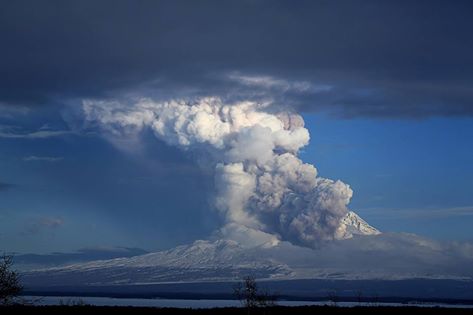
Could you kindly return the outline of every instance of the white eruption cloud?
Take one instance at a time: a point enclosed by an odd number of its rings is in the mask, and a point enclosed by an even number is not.
[[[146,129],[151,130],[156,137],[170,145],[186,150],[196,150],[215,171],[215,207],[222,215],[226,224],[221,230],[242,231],[255,230],[298,245],[313,247],[320,241],[339,238],[339,234],[344,232],[339,222],[348,212],[347,206],[352,196],[351,188],[342,182],[318,177],[315,166],[302,162],[297,152],[309,142],[309,133],[301,116],[289,112],[271,113],[267,104],[248,102],[226,104],[219,98],[200,98],[192,102],[174,100],[160,103],[149,99],[143,99],[131,104],[100,101],[83,101],[83,109],[86,121],[116,136],[136,135]]]

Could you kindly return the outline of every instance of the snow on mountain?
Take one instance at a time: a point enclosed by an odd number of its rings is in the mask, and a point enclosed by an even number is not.
[[[220,240],[214,241],[198,240],[190,245],[183,245],[168,250],[127,258],[122,258],[72,265],[67,268],[86,271],[98,267],[103,268],[124,267],[143,268],[159,266],[165,268],[175,268],[186,269],[199,268],[203,269],[246,268],[251,269],[266,268],[270,269],[276,267],[273,262],[267,259],[253,255],[238,243],[231,240]]]
[[[145,284],[172,282],[219,281],[237,280],[249,275],[262,279],[284,280],[293,279],[388,279],[429,278],[472,279],[473,247],[470,243],[442,243],[410,234],[382,233],[372,227],[351,211],[342,222],[344,234],[338,240],[322,243],[315,249],[297,246],[287,242],[270,242],[251,246],[232,240],[199,240],[189,245],[184,245],[168,250],[132,257],[88,262],[27,272],[22,275],[26,285],[34,286],[71,285],[100,285]]]
[[[381,232],[367,223],[367,222],[360,217],[354,212],[350,210],[345,217],[341,220],[339,228],[337,230],[337,239],[348,239],[353,237],[353,235],[377,235],[381,234]]]
[[[219,240],[215,241],[199,240],[189,245],[178,246],[172,249],[129,258],[121,258],[69,265],[62,267],[51,268],[27,272],[23,274],[26,283],[30,284],[53,285],[86,285],[156,283],[183,281],[218,281],[241,278],[248,275],[252,275],[259,278],[282,278],[290,275],[291,271],[288,266],[251,251],[235,242],[230,240]]]

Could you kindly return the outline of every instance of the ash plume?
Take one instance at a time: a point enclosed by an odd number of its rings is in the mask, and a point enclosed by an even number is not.
[[[340,238],[344,231],[340,221],[348,212],[347,206],[352,196],[351,188],[342,182],[319,177],[315,166],[303,162],[298,156],[299,150],[308,144],[310,136],[301,116],[290,112],[270,112],[270,103],[259,103],[248,101],[227,104],[218,97],[198,98],[192,101],[176,100],[157,102],[150,99],[143,99],[129,103],[113,101],[83,101],[82,108],[86,124],[95,126],[113,137],[137,136],[146,129],[151,130],[157,138],[184,151],[194,151],[213,169],[215,178],[215,207],[221,214],[225,223],[221,233],[252,230],[260,234],[270,235],[274,240],[288,241],[295,244],[314,248],[320,241]]]

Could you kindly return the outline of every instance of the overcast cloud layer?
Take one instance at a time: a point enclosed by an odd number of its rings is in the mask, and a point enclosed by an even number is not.
[[[235,98],[263,98],[269,95],[281,104],[305,111],[326,110],[342,117],[390,117],[471,116],[473,112],[473,93],[471,87],[473,76],[473,40],[471,36],[473,3],[468,1],[313,1],[83,1],[16,1],[2,3],[0,14],[0,36],[3,40],[0,56],[0,105],[31,105],[61,104],[75,98],[97,97],[140,90],[140,95],[166,98],[187,95],[217,95]]]

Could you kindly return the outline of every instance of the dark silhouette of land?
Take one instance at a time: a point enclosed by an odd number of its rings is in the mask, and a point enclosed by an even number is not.
[[[0,314],[86,314],[168,314],[172,315],[185,314],[197,315],[203,314],[218,315],[216,314],[235,315],[285,315],[292,314],[296,315],[313,314],[362,314],[366,315],[375,314],[421,314],[473,314],[473,309],[429,307],[345,307],[323,306],[311,306],[291,307],[277,306],[251,309],[249,314],[247,308],[220,308],[198,309],[170,308],[134,307],[111,307],[82,305],[80,306],[10,306],[0,307]]]

